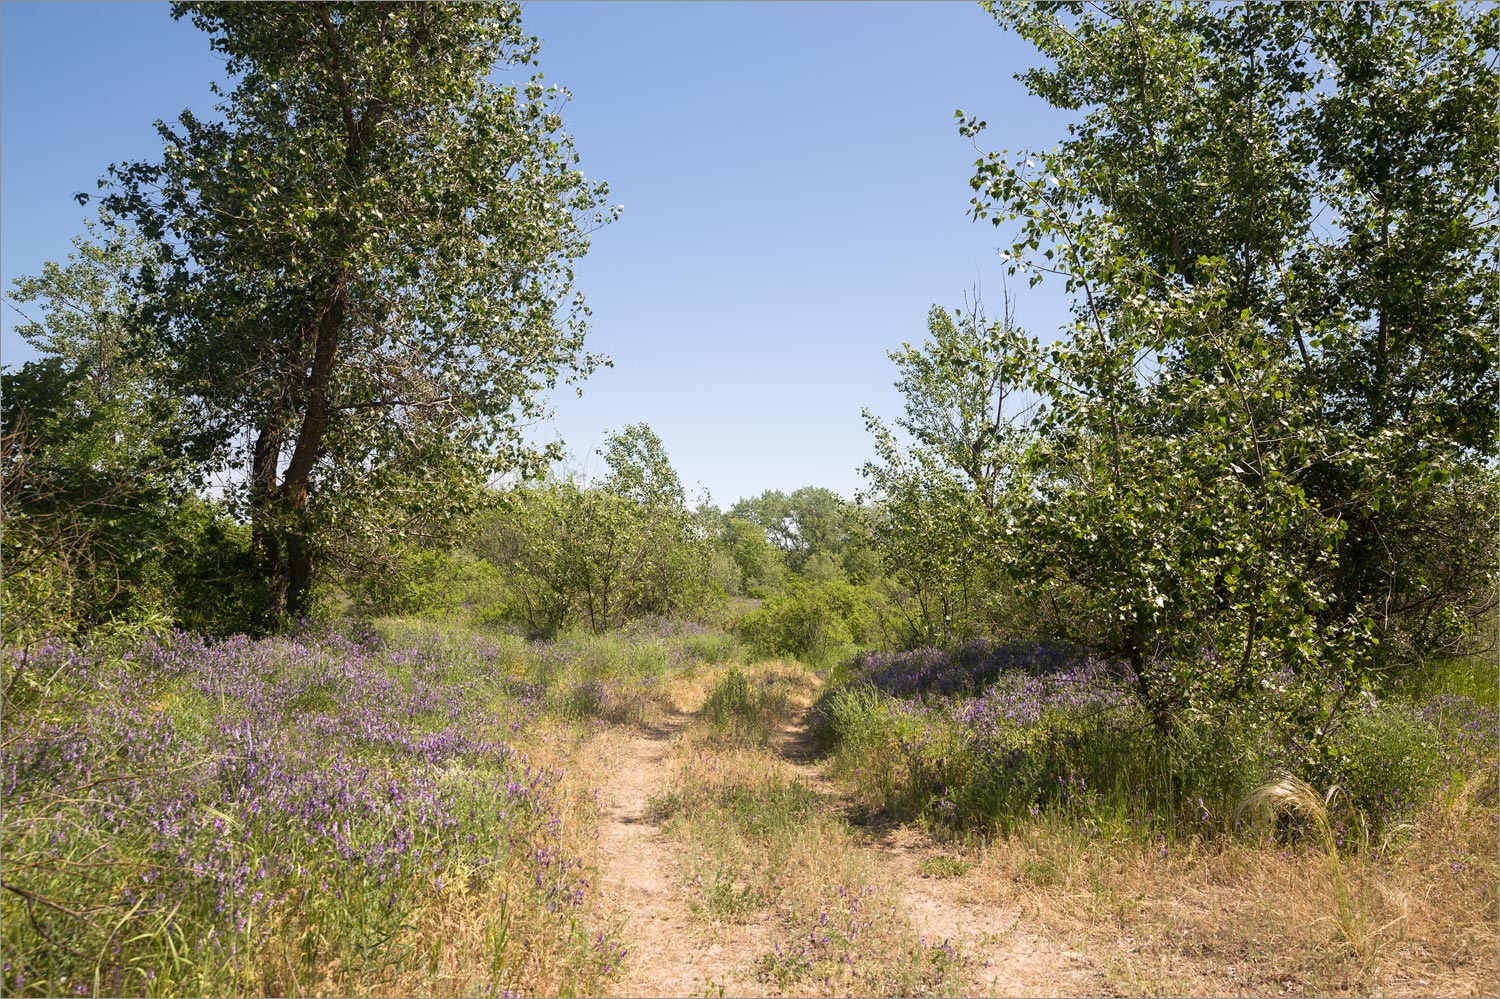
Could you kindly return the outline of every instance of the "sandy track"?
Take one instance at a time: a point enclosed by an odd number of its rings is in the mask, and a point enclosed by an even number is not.
[[[953,941],[969,961],[965,974],[971,994],[998,996],[1108,995],[1108,983],[1095,969],[1090,959],[1041,931],[1035,920],[1028,919],[1023,904],[1017,898],[998,903],[981,900],[974,886],[975,871],[960,877],[936,878],[921,873],[922,861],[943,854],[923,832],[901,825],[878,833],[866,848],[873,852],[874,867],[898,890],[911,926],[930,944]]]
[[[625,971],[615,985],[616,996],[766,995],[767,985],[754,976],[756,960],[772,948],[774,928],[769,919],[709,924],[693,912],[690,896],[681,879],[680,848],[649,819],[650,799],[669,789],[673,773],[669,760],[673,743],[693,716],[675,713],[654,729],[621,737],[611,756],[601,797],[600,860],[603,892],[621,925],[627,953]],[[921,874],[922,861],[941,853],[921,831],[903,825],[868,830],[859,848],[869,854],[873,869],[898,893],[913,928],[931,944],[952,940],[968,958],[968,992],[983,995],[1035,995],[1096,994],[1108,987],[1086,957],[1034,930],[1018,901],[997,904],[979,900],[968,878],[932,878]],[[815,761],[806,710],[774,737],[772,746],[798,778],[815,788],[830,809],[843,810],[844,801]]]
[[[600,794],[605,805],[600,834],[603,890],[622,925],[627,954],[624,973],[615,985],[614,995],[648,997],[763,994],[764,988],[751,977],[754,960],[772,946],[769,926],[750,924],[707,925],[694,914],[680,877],[680,861],[673,843],[647,817],[650,799],[668,789],[672,772],[667,760],[671,745],[690,716],[674,715],[657,728],[625,740],[609,771],[609,782]]]
[[[1038,932],[1033,922],[1027,920],[1019,900],[998,904],[982,901],[973,890],[973,874],[955,878],[934,878],[921,873],[922,861],[944,854],[923,831],[908,826],[892,825],[868,829],[861,845],[883,883],[897,890],[911,927],[930,945],[951,940],[969,960],[967,979],[971,994],[1001,996],[1040,996],[1098,994],[1108,986],[1085,956]],[[773,739],[773,747],[798,777],[818,791],[830,807],[849,811],[838,788],[821,773],[813,737],[809,703]]]

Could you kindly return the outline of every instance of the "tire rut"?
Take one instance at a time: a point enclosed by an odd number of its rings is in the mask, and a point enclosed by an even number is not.
[[[1098,993],[1106,983],[1086,958],[1028,926],[1019,899],[1001,905],[980,900],[970,882],[977,872],[957,877],[935,877],[922,873],[922,862],[947,856],[922,829],[887,821],[873,824],[851,821],[857,811],[842,790],[823,774],[809,702],[774,737],[771,744],[784,763],[859,832],[860,849],[867,853],[883,887],[895,888],[910,924],[928,946],[951,941],[969,958],[967,978],[971,994],[1024,996]]]
[[[732,994],[743,995],[760,990],[755,982],[744,977],[756,957],[771,947],[771,928],[752,925],[706,926],[694,913],[680,874],[679,852],[649,816],[650,800],[669,788],[671,746],[692,716],[677,713],[659,727],[625,741],[609,770],[609,783],[600,796],[605,805],[600,828],[600,858],[602,888],[622,926],[626,954],[624,971],[614,985],[615,996],[654,997]]]
[[[600,860],[601,888],[621,926],[626,965],[614,986],[614,995],[647,997],[766,994],[768,986],[755,978],[755,962],[773,947],[776,926],[771,918],[731,923],[707,923],[694,911],[689,888],[682,882],[681,848],[650,817],[650,801],[671,787],[673,747],[695,715],[673,713],[659,726],[623,737],[608,762],[606,787],[601,788]],[[905,824],[851,822],[856,811],[845,793],[823,773],[811,724],[811,703],[805,703],[773,736],[769,746],[797,778],[810,786],[824,805],[856,830],[857,849],[865,853],[881,887],[894,890],[913,929],[932,947],[949,940],[967,956],[966,992],[977,995],[1037,995],[1094,994],[1107,987],[1089,960],[1028,926],[1019,899],[1000,904],[980,900],[971,883],[978,872],[947,878],[925,876],[922,862],[945,854],[922,830]]]

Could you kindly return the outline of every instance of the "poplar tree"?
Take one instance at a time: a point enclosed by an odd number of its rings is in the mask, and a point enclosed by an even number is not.
[[[572,262],[586,251],[590,230],[611,218],[605,186],[585,179],[559,113],[567,94],[533,75],[518,84],[504,79],[534,66],[539,42],[523,33],[517,5],[501,3],[203,3],[172,6],[207,34],[233,82],[210,117],[184,112],[175,123],[157,123],[164,149],[160,159],[111,167],[106,202],[162,246],[153,317],[176,390],[199,427],[217,438],[253,527],[268,620],[305,615],[320,566],[378,544],[385,533],[427,530],[472,508],[479,487],[498,474],[536,470],[554,455],[524,442],[523,425],[542,414],[540,392],[588,372],[597,360],[584,351],[586,308],[572,290]]]

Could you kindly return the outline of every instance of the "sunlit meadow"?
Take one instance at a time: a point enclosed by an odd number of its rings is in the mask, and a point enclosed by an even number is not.
[[[375,631],[212,642],[171,633],[131,644],[49,645],[8,653],[4,776],[6,865],[4,991],[14,995],[397,993],[413,988],[456,995],[596,992],[623,955],[614,932],[596,913],[596,894],[584,869],[590,792],[567,771],[566,747],[606,721],[646,718],[668,663],[685,661],[681,642],[582,639],[569,645],[487,637],[410,623]]]

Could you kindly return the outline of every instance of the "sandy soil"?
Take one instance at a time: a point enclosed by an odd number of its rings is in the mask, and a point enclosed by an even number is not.
[[[622,926],[627,948],[626,970],[616,984],[616,996],[767,995],[768,985],[755,978],[755,962],[771,948],[774,928],[767,919],[709,924],[693,912],[689,895],[680,881],[677,847],[649,819],[649,802],[669,787],[671,745],[692,716],[678,713],[651,730],[618,736],[601,793],[600,861],[605,895]],[[975,873],[941,879],[922,875],[921,862],[943,852],[919,830],[903,826],[863,829],[860,849],[870,851],[876,868],[898,888],[913,928],[930,942],[953,941],[969,958],[969,992],[978,995],[1025,995],[1100,994],[1109,987],[1086,958],[1028,925],[1020,902],[983,903],[968,883]],[[789,768],[818,791],[831,810],[848,808],[815,762],[805,710],[772,741]]]
[[[670,745],[689,717],[675,714],[658,727],[624,739],[608,771],[608,783],[600,795],[605,806],[600,835],[601,863],[605,894],[623,926],[627,950],[625,971],[616,984],[616,996],[651,997],[764,994],[764,987],[753,978],[753,960],[771,947],[771,928],[763,924],[706,924],[694,914],[678,875],[679,867],[673,844],[647,818],[649,801],[667,788],[671,773],[667,760]]]
[[[1087,958],[1028,924],[1020,900],[1010,900],[997,904],[981,900],[973,889],[974,871],[958,877],[934,877],[922,874],[922,862],[945,854],[922,830],[902,825],[887,824],[861,827],[865,834],[863,848],[872,853],[872,867],[898,889],[911,927],[930,944],[951,940],[970,959],[968,979],[971,994],[1005,996],[1103,995],[1109,990],[1105,979],[1093,970]],[[774,744],[781,757],[832,806],[847,809],[835,785],[825,779],[817,763],[808,711],[810,704],[801,711],[796,721],[779,732]]]

